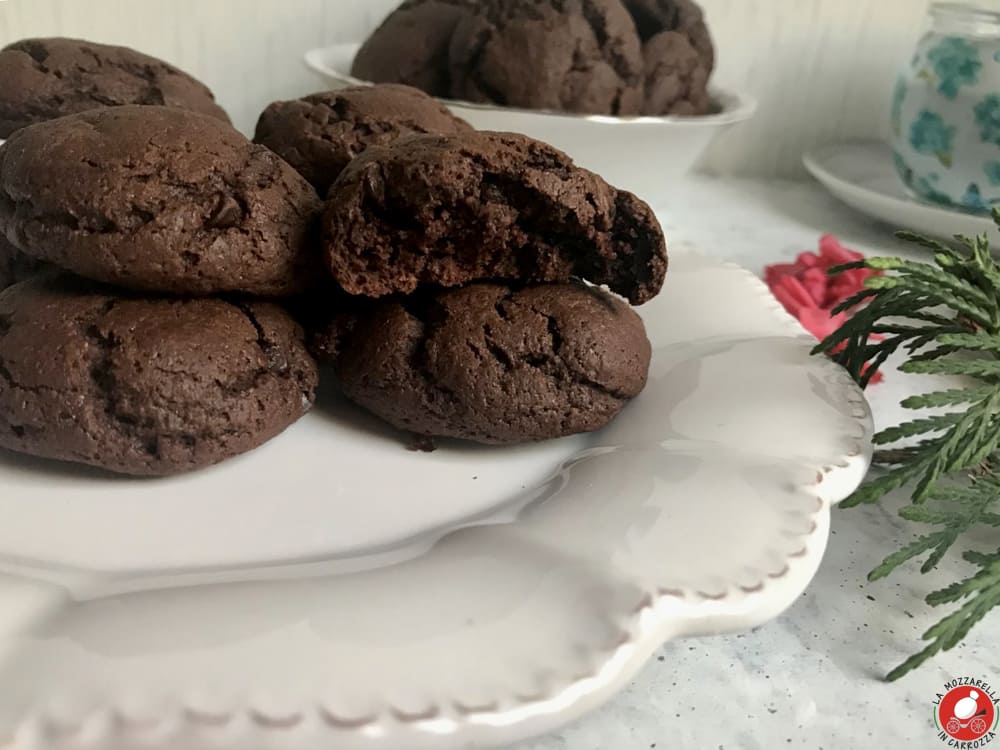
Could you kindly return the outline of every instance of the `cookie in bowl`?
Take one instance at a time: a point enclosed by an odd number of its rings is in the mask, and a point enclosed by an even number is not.
[[[475,11],[477,0],[406,0],[390,14],[359,50],[353,64],[353,75],[360,79],[376,83],[400,83],[420,89],[433,96],[446,98],[451,96],[449,51],[452,37],[459,22]]]
[[[701,8],[692,0],[624,0],[625,6],[633,18],[643,46],[644,72],[644,99],[642,110],[643,115],[670,115],[693,116],[709,114],[713,107],[708,91],[708,83],[715,65],[715,47]]]
[[[535,0],[486,0],[476,5],[476,12],[466,14],[458,23],[448,48],[452,99],[527,109],[622,116],[639,114],[642,101],[642,59],[640,45],[633,22],[619,0],[570,0],[566,2],[539,2]]]
[[[408,0],[387,17],[356,53],[350,72],[355,78],[380,83],[407,83],[442,98],[516,109],[623,117],[705,115],[713,109],[707,86],[715,64],[715,48],[700,6],[691,0]]]

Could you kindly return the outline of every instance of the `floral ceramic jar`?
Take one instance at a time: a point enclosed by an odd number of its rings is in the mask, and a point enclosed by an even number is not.
[[[891,138],[898,172],[909,190],[920,198],[973,211],[989,211],[993,205],[1000,205],[1000,12],[971,4],[939,3],[931,7],[930,30],[922,37],[910,64],[900,77],[892,97]]]

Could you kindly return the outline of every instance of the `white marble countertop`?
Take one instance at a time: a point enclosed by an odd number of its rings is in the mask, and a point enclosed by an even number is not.
[[[888,685],[880,677],[921,646],[920,635],[949,610],[932,611],[922,600],[926,593],[967,574],[969,568],[952,553],[935,574],[922,577],[913,565],[885,581],[868,585],[866,575],[883,557],[913,535],[915,526],[900,520],[889,506],[835,511],[831,543],[818,577],[796,605],[777,621],[749,633],[668,643],[626,691],[604,708],[559,734],[518,745],[516,750],[738,750],[775,750],[779,748],[941,747],[932,725],[932,701],[947,680],[965,675],[1000,682],[1000,654],[988,646],[1000,642],[1000,613],[995,612],[974,630],[966,643],[898,682]],[[765,264],[794,257],[800,250],[815,249],[820,235],[832,231],[848,246],[867,253],[927,257],[892,239],[890,228],[879,226],[841,206],[814,184],[696,177],[676,186],[655,203],[671,245],[691,245],[702,252],[732,260],[759,273]],[[868,392],[880,429],[899,418],[898,402],[914,388],[912,377],[889,372],[886,382]]]

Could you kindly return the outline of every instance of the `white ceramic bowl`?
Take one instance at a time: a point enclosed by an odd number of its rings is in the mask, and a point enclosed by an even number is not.
[[[753,116],[757,106],[752,97],[712,88],[712,96],[721,108],[717,114],[698,117],[633,117],[590,116],[526,110],[456,101],[445,101],[451,110],[478,129],[523,133],[556,146],[570,155],[580,165],[600,174],[613,184],[641,195],[660,190],[664,182],[689,172],[713,140],[726,129]],[[371,84],[351,76],[352,64],[360,44],[343,44],[309,51],[305,57],[306,64],[338,88]]]

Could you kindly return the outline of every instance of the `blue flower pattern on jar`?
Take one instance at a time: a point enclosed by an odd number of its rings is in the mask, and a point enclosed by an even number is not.
[[[912,191],[933,202],[945,205],[951,205],[952,201],[948,195],[942,193],[934,186],[940,178],[938,174],[932,173],[927,176],[916,178],[913,172],[908,166],[901,155],[894,153],[894,160],[897,171],[904,184]]]
[[[976,211],[986,211],[990,209],[988,205],[984,200],[977,184],[970,184],[962,198],[961,203],[963,207]]]
[[[919,198],[968,211],[988,211],[992,205],[1000,205],[1000,11],[985,9],[980,2],[973,6],[934,3],[930,8],[931,24],[908,57],[900,76],[889,93],[889,134],[897,173],[909,192]]]
[[[922,154],[933,155],[945,166],[951,166],[952,159],[953,142],[956,128],[947,125],[939,114],[924,110],[919,115],[912,125],[910,132],[910,143],[915,151]]]
[[[992,143],[1000,147],[1000,95],[992,94],[987,96],[974,107],[975,120],[980,134],[981,140],[985,143]]]
[[[950,196],[939,191],[935,186],[933,181],[927,178],[921,178],[909,186],[932,202],[944,205],[953,205]]]
[[[928,58],[938,79],[938,92],[951,99],[956,98],[962,85],[973,85],[978,82],[982,65],[978,48],[968,41],[959,37],[947,37],[928,53]]]

